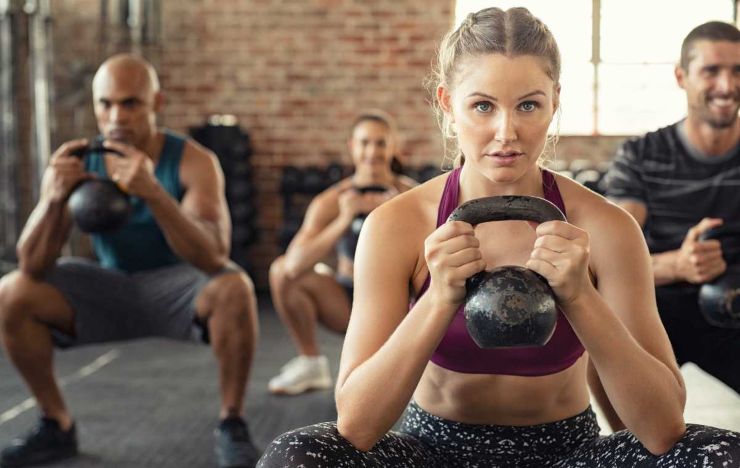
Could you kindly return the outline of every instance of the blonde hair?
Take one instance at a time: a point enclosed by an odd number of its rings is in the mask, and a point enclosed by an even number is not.
[[[559,85],[561,68],[560,53],[556,42],[548,27],[525,8],[521,7],[512,8],[505,11],[499,8],[491,7],[469,14],[459,27],[447,33],[441,43],[433,73],[427,83],[429,91],[435,96],[437,87],[442,86],[452,90],[461,61],[465,58],[490,54],[500,54],[511,57],[527,55],[543,58],[546,65],[545,72],[553,81],[555,86]],[[464,157],[457,145],[457,141],[448,116],[441,108],[434,96],[432,102],[443,135],[445,154],[445,160],[453,159],[453,167],[464,163]],[[548,137],[548,142],[554,148],[557,139],[557,135]]]

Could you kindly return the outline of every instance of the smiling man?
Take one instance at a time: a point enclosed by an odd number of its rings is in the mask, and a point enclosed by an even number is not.
[[[718,240],[700,241],[699,236],[706,230],[724,224],[740,222],[740,124],[737,117],[740,104],[740,33],[735,26],[721,22],[708,22],[693,29],[683,41],[680,62],[674,71],[678,84],[686,93],[687,115],[685,119],[639,138],[627,141],[619,150],[607,177],[607,196],[627,210],[642,227],[651,252],[658,307],[679,364],[692,362],[740,393],[740,329],[714,327],[703,319],[698,306],[698,291],[701,285],[718,277],[728,266]],[[592,386],[610,417],[614,429],[624,427],[610,409],[596,375],[591,373]]]

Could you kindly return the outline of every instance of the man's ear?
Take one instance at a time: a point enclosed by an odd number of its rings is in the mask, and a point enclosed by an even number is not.
[[[154,105],[153,107],[155,112],[158,113],[163,109],[165,102],[165,98],[164,93],[160,90],[155,93],[154,100]]]
[[[674,73],[676,80],[677,83],[680,88],[685,89],[685,83],[687,71],[683,69],[680,65],[676,65],[675,70],[674,68]]]

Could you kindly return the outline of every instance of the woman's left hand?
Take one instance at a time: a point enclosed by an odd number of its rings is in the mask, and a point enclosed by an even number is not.
[[[588,232],[566,222],[558,221],[549,221],[536,226],[536,232],[537,238],[526,266],[546,278],[557,297],[560,305],[567,305],[576,301],[584,291],[592,287],[588,272],[590,243]]]

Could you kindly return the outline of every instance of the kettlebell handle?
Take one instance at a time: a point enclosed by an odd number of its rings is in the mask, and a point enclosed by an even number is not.
[[[508,195],[487,197],[471,200],[460,205],[448,216],[448,221],[461,221],[466,222],[474,226],[480,223],[493,221],[520,220],[533,221],[539,223],[555,220],[566,221],[565,216],[559,208],[551,202],[539,197],[519,195]]]
[[[388,191],[389,187],[382,185],[369,185],[365,186],[353,186],[353,189],[357,192],[361,194],[372,193],[382,193]]]
[[[502,266],[490,271],[483,270],[467,279],[464,311],[468,333],[474,342],[481,348],[536,346],[545,345],[553,335],[558,317],[556,297],[545,278],[530,269],[517,266]],[[525,220],[540,223],[553,220],[565,221],[565,216],[557,206],[542,198],[530,196],[495,196],[476,199],[463,203],[453,211],[447,220],[468,222],[472,225],[490,221]]]
[[[719,240],[722,248],[723,256],[726,262],[732,264],[738,263],[738,257],[740,257],[740,223],[727,223],[707,230],[701,233],[698,238],[700,241],[713,240]]]
[[[120,157],[124,155],[117,150],[109,148],[103,147],[104,136],[98,135],[90,140],[89,144],[85,146],[72,151],[70,154],[80,159],[84,159],[88,154],[96,152],[106,153],[110,153]]]

